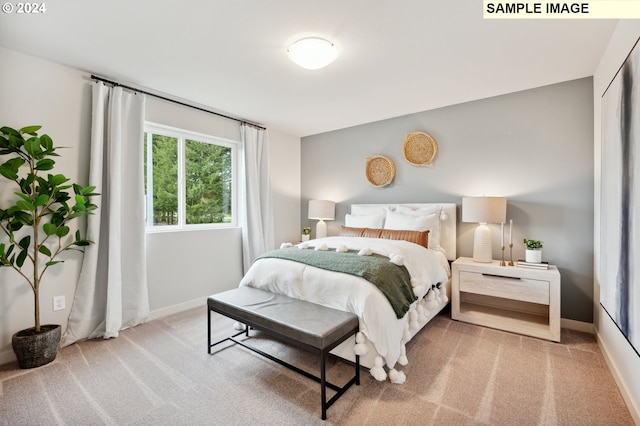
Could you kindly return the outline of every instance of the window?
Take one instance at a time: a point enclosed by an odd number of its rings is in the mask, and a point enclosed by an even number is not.
[[[210,136],[195,133],[184,130],[146,123],[144,136],[145,160],[146,221],[148,229],[182,229],[192,227],[212,227],[233,226],[237,225],[236,192],[236,173],[237,143]]]

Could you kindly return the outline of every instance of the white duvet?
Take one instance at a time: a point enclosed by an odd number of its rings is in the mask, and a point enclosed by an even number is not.
[[[409,319],[419,302],[415,301],[409,312],[402,318],[397,318],[389,302],[379,289],[363,278],[348,274],[329,271],[292,261],[272,258],[257,259],[241,281],[240,286],[249,286],[354,313],[359,317],[361,331],[375,347],[389,369],[393,369],[396,363],[404,352],[405,332],[409,326]],[[413,243],[402,241],[353,237],[327,237],[300,244],[288,249],[336,248],[354,250],[369,250],[374,253],[389,257],[394,263],[403,264],[408,270],[415,293],[419,300],[427,293],[433,284],[446,282],[449,275],[449,266],[445,256],[441,252],[425,248]]]

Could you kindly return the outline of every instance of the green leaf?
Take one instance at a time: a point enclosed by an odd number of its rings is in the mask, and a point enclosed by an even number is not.
[[[16,180],[18,176],[16,172],[12,169],[3,164],[4,165],[0,165],[0,175],[1,175],[10,180]]]
[[[67,226],[60,226],[57,231],[56,234],[57,236],[61,238],[65,236],[70,232],[70,228]]]
[[[24,134],[28,134],[34,136],[38,135],[37,134],[36,132],[40,129],[41,129],[42,126],[38,125],[32,125],[34,126],[29,126],[21,128],[19,132]]]
[[[64,263],[64,261],[48,261],[50,262],[46,262],[46,266],[52,266],[59,263]]]
[[[58,227],[55,225],[51,223],[47,223],[43,225],[43,229],[45,233],[49,236],[54,235],[57,233]]]
[[[22,267],[27,257],[27,250],[22,250],[18,255],[15,261],[15,262],[18,267]]]
[[[8,179],[15,181],[18,177],[18,171],[21,166],[25,163],[24,159],[17,157],[11,159],[0,165],[0,174]]]
[[[51,159],[46,158],[41,160],[36,163],[35,169],[38,170],[44,171],[53,169],[55,165],[55,161]]]
[[[39,247],[38,251],[43,254],[47,256],[51,257],[51,252],[48,247],[47,247],[43,245]]]
[[[58,226],[62,224],[64,220],[64,215],[59,214],[55,213],[57,214],[53,214],[50,220],[51,220],[51,224]]]
[[[29,138],[24,144],[24,147],[27,152],[28,153],[33,157],[37,157],[41,152],[42,151],[40,147],[40,139],[36,137],[31,137],[33,138]]]
[[[28,235],[21,239],[18,245],[24,250],[28,249],[30,244],[31,238],[32,237]]]
[[[76,240],[74,244],[78,246],[87,246],[93,243],[92,241],[88,240],[78,240],[77,242]]]
[[[16,152],[21,150],[21,149],[24,144],[25,140],[20,133],[17,136],[13,135],[9,135],[9,147],[15,150]]]
[[[8,227],[11,232],[14,232],[19,230],[25,225],[29,226],[31,224],[27,223],[23,223],[22,221],[15,220],[11,222]]]
[[[0,127],[0,132],[8,136],[20,137],[21,139],[21,135],[20,132],[12,128],[5,126],[1,128]]]
[[[37,198],[35,204],[37,206],[44,206],[47,202],[49,200],[49,196],[46,194],[40,194]]]
[[[83,188],[82,189],[81,194],[85,196],[89,196],[94,195],[93,192],[96,188],[96,186],[87,186]]]
[[[19,197],[23,200],[27,202],[31,202],[31,198],[29,196],[19,192],[16,192],[13,194]]]
[[[69,180],[67,177],[62,174],[57,174],[55,175],[49,175],[48,180],[50,184],[50,185],[55,186],[60,185],[65,182]]]
[[[16,203],[15,205],[21,210],[26,211],[30,211],[35,210],[35,208],[34,204],[30,201],[27,202],[27,201],[22,200],[17,202]]]
[[[53,146],[53,142],[51,138],[47,135],[45,134],[40,137],[40,141],[43,148],[47,151],[52,151],[54,150]]]
[[[20,180],[19,185],[22,192],[22,193],[27,194],[31,194],[32,191],[31,186],[35,179],[35,177],[33,174],[29,174],[25,178]]]

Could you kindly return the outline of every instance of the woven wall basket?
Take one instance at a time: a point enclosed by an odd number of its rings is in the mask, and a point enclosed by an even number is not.
[[[419,166],[425,166],[431,164],[437,152],[437,144],[433,137],[426,133],[422,132],[412,132],[406,136],[403,146],[403,154],[405,159],[411,164]]]
[[[393,162],[390,158],[379,155],[366,158],[366,176],[371,185],[378,187],[383,187],[388,185],[393,181],[395,174],[395,166]]]

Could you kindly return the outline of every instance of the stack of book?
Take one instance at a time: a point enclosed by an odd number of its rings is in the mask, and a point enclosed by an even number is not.
[[[544,262],[538,263],[527,262],[523,260],[520,260],[516,262],[516,266],[520,267],[538,269],[548,269],[548,262]]]

